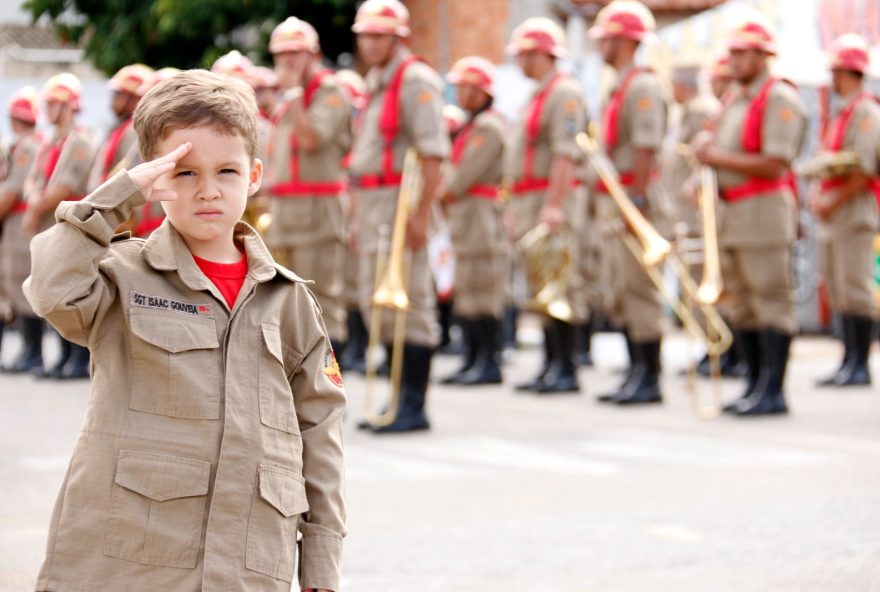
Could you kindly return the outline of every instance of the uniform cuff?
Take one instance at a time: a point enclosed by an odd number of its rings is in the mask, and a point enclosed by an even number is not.
[[[343,542],[341,537],[328,534],[326,535],[312,535],[304,536],[301,543],[300,584],[301,589],[324,589],[338,591],[340,582],[342,547]]]
[[[117,227],[128,219],[134,208],[144,204],[146,200],[137,186],[125,171],[121,171],[80,202],[63,202],[56,208],[55,217],[58,222],[67,222],[77,227],[104,246],[109,245]]]

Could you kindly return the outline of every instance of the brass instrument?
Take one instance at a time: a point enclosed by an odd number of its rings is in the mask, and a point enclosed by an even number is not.
[[[720,261],[716,217],[716,205],[718,198],[717,176],[713,168],[706,166],[699,167],[700,184],[699,203],[702,216],[704,253],[703,262],[703,276],[696,293],[696,300],[705,305],[713,305],[717,303],[723,291],[723,281],[720,268]]]
[[[861,163],[857,155],[851,151],[830,152],[820,153],[799,163],[794,166],[794,172],[799,176],[812,180],[823,180],[851,174],[861,169]]]
[[[584,132],[577,136],[578,144],[588,157],[591,165],[615,202],[630,230],[621,233],[621,239],[636,260],[640,262],[649,277],[689,334],[705,344],[709,356],[716,359],[731,346],[733,340],[732,333],[713,305],[698,298],[699,287],[680,258],[672,252],[670,245],[647,220],[633,203],[620,184],[618,174],[610,160],[601,151],[597,143]],[[715,388],[713,402],[706,407],[702,404],[697,393],[692,390],[692,404],[695,414],[704,419],[717,417],[721,414],[722,404],[719,388]],[[705,330],[696,319],[691,309],[670,287],[665,281],[661,267],[664,261],[670,266],[678,281],[685,299],[693,306],[698,307],[705,319],[706,325]],[[720,288],[720,273],[716,283],[707,282],[707,286]],[[704,187],[705,200],[711,195],[711,187]]]
[[[410,254],[407,250],[406,243],[407,223],[412,202],[421,196],[423,182],[420,157],[413,147],[406,152],[403,168],[403,174],[395,217],[393,223],[387,259],[383,261],[383,249],[379,249],[377,254],[376,285],[372,298],[372,308],[369,326],[369,342],[366,354],[365,397],[363,414],[366,422],[375,427],[383,427],[395,422],[399,406],[407,312],[409,308],[408,285],[410,266]],[[390,369],[391,393],[384,411],[376,412],[374,392],[376,365],[372,354],[381,341],[382,317],[387,310],[394,311],[394,322],[391,365]]]
[[[535,297],[525,304],[525,309],[566,322],[571,322],[573,315],[572,309],[566,295],[572,265],[571,238],[570,231],[564,229],[552,234],[546,224],[540,224],[527,233],[518,241],[517,247],[524,255],[524,268],[528,285],[535,289]]]

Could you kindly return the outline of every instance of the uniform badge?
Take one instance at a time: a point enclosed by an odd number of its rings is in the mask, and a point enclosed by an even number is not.
[[[161,296],[157,296],[145,294],[135,291],[130,292],[130,304],[135,307],[140,308],[172,312],[193,317],[206,318],[213,318],[213,311],[212,304],[208,304],[190,303]]]
[[[575,113],[578,109],[578,102],[574,99],[569,99],[563,102],[563,110],[567,113]]]
[[[787,108],[783,108],[779,110],[779,117],[782,121],[787,122],[792,122],[795,118],[795,114],[791,109]]]
[[[471,145],[478,148],[485,144],[485,137],[481,135],[474,135],[471,139]]]
[[[336,359],[335,353],[332,348],[328,348],[325,352],[322,372],[328,377],[330,381],[338,387],[343,387],[343,381],[338,363]]]
[[[332,95],[328,96],[326,100],[326,104],[331,107],[336,108],[343,106],[343,100],[341,96],[337,94]]]
[[[650,110],[653,106],[653,100],[649,97],[645,97],[638,100],[636,104],[637,110],[642,111],[646,111]]]
[[[433,97],[430,91],[425,90],[419,93],[417,97],[417,102],[420,104],[426,104],[431,102]]]

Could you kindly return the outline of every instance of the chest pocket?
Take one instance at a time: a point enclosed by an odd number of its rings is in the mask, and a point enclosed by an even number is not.
[[[132,335],[133,380],[129,407],[134,410],[172,417],[195,419],[219,419],[220,413],[222,362],[214,319],[189,318],[177,314],[143,312],[132,310],[129,317]]]
[[[292,434],[299,434],[300,432],[294,406],[292,390],[286,374],[279,326],[270,324],[263,324],[261,328],[262,338],[262,351],[260,352],[258,373],[260,418],[264,425]],[[294,357],[293,362],[299,363]]]

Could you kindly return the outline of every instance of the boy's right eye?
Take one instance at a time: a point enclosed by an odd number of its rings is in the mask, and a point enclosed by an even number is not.
[[[193,171],[183,170],[184,171],[179,171],[173,176],[177,177],[186,176],[191,176],[194,174]]]

